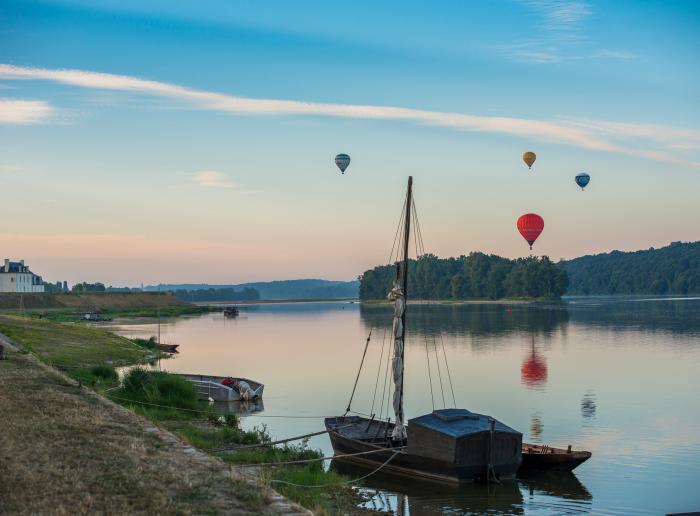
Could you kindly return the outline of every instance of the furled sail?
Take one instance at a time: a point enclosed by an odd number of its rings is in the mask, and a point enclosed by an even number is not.
[[[394,338],[394,350],[392,363],[392,367],[394,386],[393,405],[395,416],[395,425],[392,434],[392,439],[399,440],[404,439],[408,436],[404,424],[403,399],[403,380],[404,366],[403,362],[404,352],[404,330],[403,319],[405,308],[405,298],[404,293],[399,282],[397,281],[387,297],[394,302],[393,334]]]

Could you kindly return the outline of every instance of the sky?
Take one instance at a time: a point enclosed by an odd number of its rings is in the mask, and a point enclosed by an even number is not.
[[[515,258],[531,254],[514,224],[521,214],[535,212],[545,219],[545,229],[531,252],[557,260],[613,250],[635,250],[700,239],[700,4],[692,1],[631,1],[497,0],[482,2],[221,0],[211,2],[111,0],[26,1],[0,0],[0,255],[24,261],[47,280],[100,281],[114,286],[182,282],[234,283],[307,277],[346,280],[388,260],[409,174],[414,177],[415,199],[426,251],[445,257],[480,251]],[[342,151],[353,159],[345,175],[339,173],[332,158]],[[573,179],[582,170],[593,178],[583,193]],[[520,160],[525,150],[538,153],[532,172]]]

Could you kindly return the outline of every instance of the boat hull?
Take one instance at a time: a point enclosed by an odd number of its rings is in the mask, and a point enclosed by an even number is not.
[[[327,418],[325,422],[336,457],[334,459],[374,468],[381,466],[388,461],[382,468],[382,472],[404,477],[425,480],[446,484],[457,485],[472,483],[476,481],[484,481],[486,472],[484,468],[471,466],[462,466],[444,461],[410,454],[403,449],[398,449],[388,446],[388,441],[383,441],[382,436],[391,432],[392,424],[386,432],[386,423],[373,422],[374,428],[378,428],[378,442],[374,443],[348,437],[341,434],[345,422],[352,424],[370,425],[370,419],[354,417],[346,418]],[[504,480],[515,479],[517,466],[497,468],[495,472],[499,479]],[[351,455],[365,452],[374,452],[363,455]]]
[[[522,463],[518,473],[522,474],[530,472],[555,470],[564,471],[571,471],[590,458],[593,455],[587,451],[578,451],[548,447],[523,443],[522,452]]]
[[[193,383],[196,389],[198,399],[206,401],[211,400],[218,402],[245,401],[237,389],[223,384],[222,382],[226,377],[180,373],[179,375]],[[244,381],[248,383],[252,390],[252,395],[247,398],[249,400],[254,400],[262,398],[265,385],[246,378],[232,378],[233,380]]]

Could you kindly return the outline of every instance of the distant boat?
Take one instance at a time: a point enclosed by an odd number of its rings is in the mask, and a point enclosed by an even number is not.
[[[216,402],[221,402],[254,400],[262,398],[264,385],[258,382],[245,378],[239,378],[220,376],[178,373],[178,375],[192,382],[197,389],[198,399],[207,401],[212,400]]]
[[[228,318],[234,318],[239,316],[240,312],[238,308],[234,306],[230,306],[232,307],[225,307],[223,311],[224,316]]]
[[[160,351],[168,353],[178,353],[177,347],[178,349],[179,345],[180,344],[164,344],[158,343],[157,347]]]

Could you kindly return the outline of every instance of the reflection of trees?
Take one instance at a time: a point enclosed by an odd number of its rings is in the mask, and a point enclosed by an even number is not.
[[[589,298],[573,299],[568,302],[572,322],[598,327],[618,329],[638,329],[690,334],[700,334],[700,298],[676,299],[677,300],[658,298],[651,300],[646,300],[642,298],[604,297],[606,298]]]
[[[651,330],[700,335],[700,297],[681,300],[660,299],[647,301],[640,298],[602,298],[579,298],[560,303],[502,304],[409,304],[407,310],[407,328],[409,335],[418,333],[418,337],[422,338],[423,334],[434,335],[438,333],[492,337],[515,332],[548,336],[557,330],[566,331],[569,323],[577,323],[589,326],[610,329]],[[387,304],[365,304],[360,304],[360,316],[366,327],[390,328],[392,322],[391,307]]]
[[[534,334],[549,335],[559,328],[565,327],[569,319],[569,314],[565,304],[527,304],[510,306],[503,304],[409,304],[407,310],[407,329],[409,333],[423,335],[447,334],[482,336],[497,336],[508,333],[519,332]],[[361,304],[360,315],[365,326],[381,329],[390,328],[392,323],[391,307],[384,304]]]

